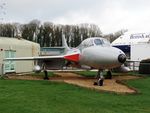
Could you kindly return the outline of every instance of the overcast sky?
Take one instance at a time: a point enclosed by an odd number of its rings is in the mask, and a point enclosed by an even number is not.
[[[26,23],[30,21],[30,20],[37,19],[42,21],[43,22],[48,21],[53,22],[57,24],[72,24],[89,23],[93,23],[99,26],[103,33],[109,33],[114,32],[121,29],[127,29],[132,32],[150,32],[150,0],[0,0],[1,3],[4,2],[6,3],[5,9],[6,15],[0,14],[4,19],[5,20],[0,20],[0,21],[5,22],[15,22]]]

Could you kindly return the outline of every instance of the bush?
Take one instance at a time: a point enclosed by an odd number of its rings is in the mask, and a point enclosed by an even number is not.
[[[143,60],[140,62],[139,71],[140,74],[150,74],[150,59],[146,59],[144,60]]]
[[[150,63],[150,59],[145,59],[140,62],[141,63]]]

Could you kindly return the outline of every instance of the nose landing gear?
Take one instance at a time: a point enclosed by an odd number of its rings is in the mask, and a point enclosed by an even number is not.
[[[100,70],[99,68],[97,76],[97,81],[93,83],[95,84],[93,85],[103,86],[104,77],[103,74],[103,70]]]
[[[103,70],[99,69],[97,75],[96,79],[97,77],[97,81],[93,83],[95,84],[93,85],[103,86],[104,79],[103,72]],[[106,77],[104,78],[109,79],[112,79],[112,75],[111,71],[107,71]]]

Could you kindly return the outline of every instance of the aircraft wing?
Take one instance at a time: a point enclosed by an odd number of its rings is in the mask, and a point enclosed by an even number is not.
[[[79,54],[75,53],[77,54],[69,54],[65,55],[51,56],[41,56],[29,57],[25,57],[11,58],[7,58],[3,59],[6,61],[9,60],[13,61],[11,60],[15,61],[26,60],[42,60],[55,59],[61,59],[59,58],[65,59],[71,61],[78,62],[79,58]]]
[[[14,61],[23,60],[42,60],[51,59],[64,58],[64,56],[37,56],[33,57],[25,57],[11,58],[6,58],[3,60],[16,60]]]

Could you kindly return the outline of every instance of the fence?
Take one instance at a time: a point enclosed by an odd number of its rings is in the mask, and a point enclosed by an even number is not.
[[[128,61],[124,64],[128,67],[130,67],[128,68],[132,71],[139,71],[140,61]]]

